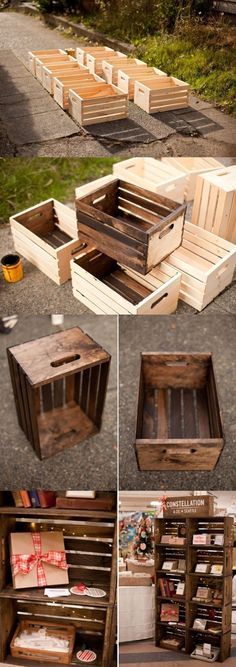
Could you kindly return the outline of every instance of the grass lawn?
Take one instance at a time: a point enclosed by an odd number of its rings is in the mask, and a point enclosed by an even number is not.
[[[19,212],[42,201],[52,197],[60,201],[64,202],[73,200],[75,188],[81,184],[108,174],[112,171],[112,166],[115,160],[111,158],[95,158],[71,159],[61,158],[41,158],[12,158],[0,160],[0,225],[9,222],[9,216],[15,212]]]

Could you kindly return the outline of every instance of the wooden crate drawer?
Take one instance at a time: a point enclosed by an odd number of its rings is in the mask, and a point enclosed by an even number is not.
[[[180,298],[194,308],[200,311],[204,308],[232,282],[234,271],[236,264],[236,246],[215,235],[188,222],[185,222],[182,245],[168,257],[166,261],[170,266],[179,270],[182,274],[180,292]]]
[[[147,64],[142,61],[135,58],[127,58],[125,62],[123,59],[122,64],[119,57],[113,57],[115,56],[109,58],[109,60],[104,59],[102,63],[102,67],[103,75],[107,83],[111,84],[112,83],[118,86],[118,73],[122,66],[122,72],[124,68],[132,69],[139,65],[146,68]],[[127,88],[126,90],[127,94],[129,92]]]
[[[86,64],[91,74],[96,74],[102,77],[103,75],[103,63],[105,57],[108,61],[114,57],[120,58],[121,61],[127,59],[126,55],[118,51],[105,51],[102,53],[87,53],[85,60]]]
[[[105,83],[102,79],[96,75],[94,76],[89,73],[87,68],[81,66],[82,70],[77,73],[61,74],[53,79],[53,93],[55,101],[64,109],[69,109],[69,90],[74,88],[76,91],[78,86],[82,90],[84,86],[85,89],[89,86],[100,83]]]
[[[113,164],[113,172],[117,177],[139,186],[143,187],[165,197],[171,198],[174,201],[181,203],[184,201],[184,193],[185,177],[181,171],[170,165],[166,165],[161,161],[157,159],[146,157],[136,157]]]
[[[68,74],[78,72],[78,63],[75,59],[71,58],[67,61],[59,64],[55,63],[49,65],[43,66],[42,77],[42,84],[45,89],[53,96],[53,84],[54,78],[59,77],[59,75]]]
[[[148,113],[152,114],[157,112],[188,107],[189,102],[188,101],[190,86],[186,83],[179,80],[173,77],[160,76],[156,76],[151,79],[146,81],[142,77],[135,81],[134,102],[136,104]]]
[[[169,158],[163,157],[161,161],[174,167],[181,171],[186,175],[185,190],[185,201],[192,201],[195,195],[196,185],[198,175],[216,169],[222,168],[222,164],[217,160],[213,158],[207,157],[181,157]]]
[[[128,101],[127,96],[121,93],[119,89],[112,85],[94,82],[93,84],[89,84],[85,87],[80,88],[79,86],[71,88],[69,92],[69,112],[75,121],[84,126],[118,120],[128,117]]]
[[[52,56],[56,56],[67,53],[61,49],[53,49],[51,50],[42,50],[32,51],[28,52],[28,66],[33,75],[36,76],[35,62],[37,57],[38,58],[48,56],[48,57]]]
[[[74,211],[68,207],[55,200],[50,199],[11,217],[10,221],[12,234],[15,248],[20,254],[31,262],[51,279],[58,284],[62,284],[70,279],[70,260],[77,251],[80,245],[78,238],[77,223]]]
[[[86,60],[87,54],[90,54],[96,56],[100,56],[100,54],[105,57],[108,53],[112,53],[114,56],[114,49],[111,48],[106,46],[94,46],[90,45],[92,46],[82,47],[77,47],[76,50],[76,57],[78,62],[83,65],[86,65]]]
[[[10,647],[11,655],[15,658],[19,658],[23,660],[32,660],[48,662],[58,662],[58,664],[69,664],[71,663],[75,640],[75,629],[73,625],[63,625],[62,623],[42,622],[35,620],[21,620],[12,639]],[[46,627],[48,635],[59,639],[68,641],[68,649],[64,651],[50,651],[46,649],[28,648],[22,648],[15,644],[19,637],[23,632],[28,634],[30,636],[33,632],[37,632],[41,629]]]
[[[100,252],[90,244],[82,244],[85,246],[71,263],[72,288],[74,296],[97,314],[169,314],[176,311],[180,284],[180,274],[169,267],[163,262],[144,277],[136,272],[121,266],[115,261]]]
[[[199,470],[211,470],[215,467],[223,446],[223,434],[211,353],[181,353],[143,353],[141,357],[141,366],[137,421],[136,441],[135,445],[138,463],[140,470],[180,470],[184,471]]]
[[[198,176],[192,215],[192,223],[236,244],[236,165],[207,173]]]
[[[76,205],[80,238],[86,241],[91,240],[97,248],[121,264],[145,274],[149,272],[167,256],[171,248],[176,248],[181,244],[186,207],[149,191],[111,176],[106,185],[97,180],[91,183],[90,194],[77,196]]]
[[[19,424],[40,459],[48,458],[67,448],[85,440],[100,430],[105,399],[110,360],[110,355],[79,328],[74,328],[16,346],[8,349],[8,358],[17,413]]]
[[[127,62],[127,68],[126,65],[118,70],[118,87],[129,95],[129,99],[135,101],[135,88],[137,81],[146,81],[146,79],[152,81],[153,77],[155,82],[159,77],[163,77],[167,75],[163,71],[153,67],[148,67],[145,63],[139,64],[129,67]]]

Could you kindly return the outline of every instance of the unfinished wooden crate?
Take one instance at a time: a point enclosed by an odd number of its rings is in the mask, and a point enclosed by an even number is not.
[[[113,173],[118,177],[124,180],[126,180],[136,185],[152,191],[158,194],[169,198],[176,202],[183,203],[184,199],[184,189],[185,177],[182,172],[170,165],[166,165],[161,161],[157,159],[146,157],[136,157],[118,162],[113,164]]]
[[[227,287],[232,282],[234,271],[236,264],[236,246],[213,234],[189,222],[185,222],[182,245],[166,259],[167,264],[179,270],[182,274],[180,292],[180,299],[184,301],[199,311],[203,309]]]
[[[99,76],[103,77],[103,64],[104,58],[109,61],[115,57],[120,58],[121,61],[126,60],[127,56],[121,52],[117,51],[106,51],[98,53],[86,53],[86,65],[89,69],[90,73],[99,75]]]
[[[106,394],[106,390],[110,361],[110,356],[106,351],[79,328],[71,329],[25,343],[8,349],[8,358],[17,413],[19,424],[40,459],[48,458],[65,449],[85,440],[99,431],[101,427],[103,410]]]
[[[114,49],[104,46],[94,46],[90,45],[92,46],[77,47],[76,50],[76,57],[78,62],[83,65],[86,65],[86,58],[88,54],[94,55],[95,57],[100,55],[100,54],[104,55],[105,58],[106,54],[110,53],[114,54]]]
[[[56,57],[60,55],[65,55],[66,53],[67,52],[61,49],[53,49],[51,50],[39,50],[33,51],[28,52],[28,63],[29,69],[35,77],[36,75],[36,68],[35,66],[36,62],[35,62],[37,58],[44,57],[46,56],[49,57],[51,56]]]
[[[109,60],[104,59],[102,63],[102,69],[104,77],[107,83],[111,84],[112,83],[118,86],[118,74],[121,67],[131,68],[135,68],[137,66],[142,66],[147,68],[147,64],[145,62],[135,58],[128,58],[124,61],[123,59],[122,64],[119,57],[113,57],[115,56],[109,58]],[[126,92],[128,93],[128,88]]]
[[[162,262],[144,277],[136,272],[121,266],[114,260],[103,254],[90,244],[83,244],[85,246],[71,263],[72,288],[74,296],[96,314],[169,314],[175,312],[177,307],[180,284],[180,274]]]
[[[15,632],[10,645],[10,651],[12,656],[18,659],[33,660],[41,662],[51,663],[57,661],[58,664],[64,664],[69,665],[71,664],[75,640],[75,627],[72,625],[64,625],[61,623],[43,622],[35,620],[21,620]],[[64,640],[69,642],[68,650],[61,651],[32,648],[22,648],[16,645],[16,641],[22,632],[26,633],[30,636],[34,632],[46,627],[49,636]]]
[[[88,82],[86,86],[78,86],[74,87],[69,90],[69,112],[75,121],[84,126],[124,119],[128,116],[128,100],[127,95],[121,93],[119,89],[113,85],[109,85],[105,83],[101,83],[95,82],[93,83]]]
[[[190,85],[174,77],[162,76],[154,76],[148,80],[145,80],[145,77],[140,77],[135,81],[134,88],[134,103],[150,114],[169,110],[186,108],[189,104],[189,97]]]
[[[97,653],[97,659],[94,663],[95,667],[110,667],[112,663],[115,635],[115,607],[117,562],[116,553],[116,511],[83,510],[47,508],[43,509],[28,509],[5,506],[0,508],[0,630],[0,662],[7,664],[16,663],[25,667],[26,663],[25,657],[14,659],[10,656],[10,643],[18,624],[22,621],[62,624],[68,628],[72,623],[76,632],[74,652],[70,662],[71,667],[76,663],[76,654],[84,643]],[[38,530],[62,530],[66,547],[70,588],[82,581],[89,587],[102,588],[106,594],[103,598],[94,598],[87,596],[78,596],[71,593],[69,596],[50,600],[44,595],[44,588],[24,589],[15,591],[12,587],[9,553],[9,537],[11,532],[27,532],[33,530],[32,522]],[[31,667],[37,667],[37,663],[33,657],[30,663]],[[52,661],[52,667],[58,666],[58,658]]]
[[[52,56],[41,56],[35,59],[35,73],[37,79],[41,84],[43,80],[43,67],[52,64],[62,64],[71,61],[71,57],[66,54],[60,54],[62,55]]]
[[[68,207],[53,199],[50,199],[13,216],[10,219],[11,230],[13,238],[15,250],[31,262],[55,282],[60,285],[70,279],[70,260],[78,251],[81,244],[78,238],[78,231],[75,212]]]
[[[186,207],[142,188],[111,176],[106,185],[100,183],[100,178],[91,184],[90,194],[77,196],[76,207],[80,238],[86,241],[91,240],[97,248],[120,263],[145,275],[166,257],[171,247],[176,248],[181,244]]]
[[[141,354],[141,364],[135,449],[140,470],[179,470],[183,471],[204,470],[212,470],[216,465],[224,444],[221,419],[216,388],[212,357],[211,353],[161,353],[151,352]]]
[[[192,217],[192,223],[221,237],[236,244],[236,166],[232,166],[203,174],[198,176],[196,186]]]
[[[177,157],[169,158],[163,157],[161,161],[172,166],[183,172],[186,176],[185,189],[185,201],[192,201],[195,195],[196,185],[198,175],[207,172],[217,169],[222,168],[223,165],[217,160],[213,158],[209,157]]]
[[[93,75],[88,72],[87,68],[83,68],[81,71],[75,73],[61,74],[53,78],[53,95],[56,102],[64,109],[69,109],[69,92],[71,88],[76,90],[79,85],[82,91],[82,83],[85,89],[89,86],[94,84],[105,83],[102,79],[96,75]]]
[[[154,82],[160,77],[165,77],[166,75],[163,71],[157,68],[153,67],[149,67],[144,63],[130,66],[125,64],[118,72],[118,87],[125,92],[127,92],[130,100],[135,100],[135,88],[137,80],[140,81],[144,81],[148,80],[148,82],[154,80]]]
[[[42,73],[42,84],[45,89],[53,96],[53,84],[54,78],[64,74],[69,74],[73,73],[78,72],[78,63],[72,57],[68,61],[61,63],[55,63],[43,66]]]

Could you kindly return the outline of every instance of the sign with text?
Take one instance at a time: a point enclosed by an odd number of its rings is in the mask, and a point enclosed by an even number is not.
[[[199,517],[212,516],[214,513],[214,500],[212,496],[204,495],[199,496],[170,497],[166,497],[165,504],[163,510],[163,517],[166,518],[170,517],[193,516]]]

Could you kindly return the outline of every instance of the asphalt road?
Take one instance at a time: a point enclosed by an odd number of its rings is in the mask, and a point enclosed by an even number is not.
[[[30,317],[25,316],[19,318],[18,323],[9,335],[0,334],[0,360],[1,364],[0,383],[0,421],[1,425],[0,438],[0,451],[1,489],[12,489],[17,483],[17,488],[25,488],[72,489],[83,488],[112,489],[116,488],[117,457],[117,391],[116,348],[117,334],[116,317],[109,317],[90,315],[85,315],[78,317],[69,316],[64,319],[64,328],[79,326],[107,350],[112,355],[112,359],[102,427],[100,433],[68,450],[63,452],[48,460],[39,461],[32,448],[18,424],[10,378],[5,348],[55,332],[59,329],[51,324],[51,318],[46,316]]]
[[[53,139],[54,133],[53,121],[50,117],[52,102],[58,115],[58,107],[49,96],[44,97],[43,113],[48,117],[47,137],[40,136],[38,114],[43,112],[36,106],[31,113],[31,119],[29,123],[29,131],[34,130],[31,144],[28,136],[23,144],[21,131],[17,137],[16,128],[6,122],[6,108],[4,113],[4,103],[8,108],[9,102],[7,96],[2,103],[2,127],[0,133],[0,155],[80,156],[125,155],[151,155],[155,157],[166,155],[236,156],[236,120],[207,103],[191,95],[189,109],[173,113],[167,112],[150,116],[135,105],[130,103],[129,120],[90,127],[88,133],[76,126],[71,127],[71,136],[63,136],[63,115],[64,113],[65,134],[68,135],[68,116],[63,112],[59,119],[62,134],[61,138]],[[0,50],[10,50],[26,65],[28,51],[37,49],[76,46],[83,41],[60,33],[58,29],[49,29],[40,19],[15,12],[0,12]],[[27,107],[32,102],[28,82],[23,87],[24,101]],[[14,77],[9,62],[8,83]],[[15,95],[19,85],[16,78],[14,84]],[[140,134],[146,135],[146,139],[140,138]],[[50,129],[52,137],[49,141]],[[27,125],[24,131],[27,135]],[[38,95],[43,94],[41,89]]]
[[[236,329],[236,316],[224,316],[220,314],[196,318],[184,317],[180,318],[175,316],[154,318],[146,317],[140,317],[137,324],[137,318],[124,316],[120,318],[119,324],[120,338],[120,379],[119,383],[120,417],[120,489],[125,490],[166,489],[164,490],[183,489],[193,490],[236,489],[236,364],[235,351]],[[142,472],[138,471],[134,450],[140,365],[140,353],[147,351],[191,351],[212,352],[219,397],[219,401],[222,412],[225,435],[225,447],[215,469],[211,472]]]

